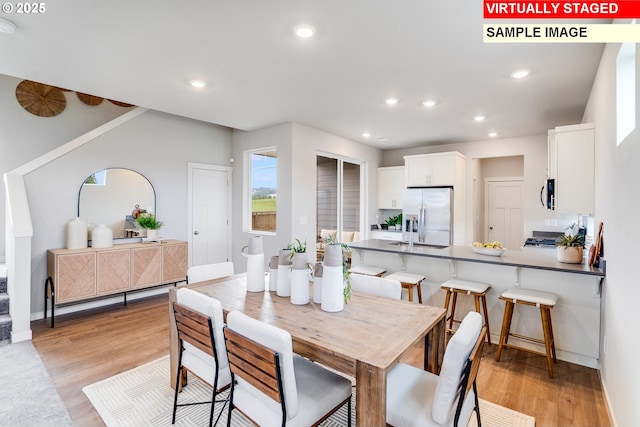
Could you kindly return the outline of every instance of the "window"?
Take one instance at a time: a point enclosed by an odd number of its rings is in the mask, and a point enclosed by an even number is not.
[[[247,183],[248,181],[246,204],[249,208],[244,211],[249,213],[245,219],[246,230],[253,231],[275,233],[276,229],[277,182],[277,150],[274,148],[270,148],[245,152],[245,168],[249,173],[245,175]]]
[[[636,117],[635,102],[636,88],[635,81],[636,71],[635,67],[636,61],[636,43],[622,43],[616,59],[616,77],[617,135],[616,140],[618,146],[635,129],[636,125],[635,121]]]

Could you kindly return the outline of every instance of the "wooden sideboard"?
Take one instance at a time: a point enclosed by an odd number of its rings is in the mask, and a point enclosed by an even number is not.
[[[188,252],[187,241],[167,240],[160,243],[139,243],[116,245],[109,248],[63,249],[53,249],[47,251],[47,279],[45,285],[45,319],[47,315],[47,300],[52,299],[52,328],[54,323],[54,306],[87,300],[115,294],[124,294],[126,305],[126,293],[165,284],[176,283],[186,280]]]

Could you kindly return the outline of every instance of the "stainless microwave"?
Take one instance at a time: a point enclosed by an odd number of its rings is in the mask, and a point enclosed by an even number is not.
[[[540,194],[540,202],[546,209],[555,210],[555,199],[556,195],[555,192],[556,190],[555,179],[547,179],[544,186],[543,184]]]

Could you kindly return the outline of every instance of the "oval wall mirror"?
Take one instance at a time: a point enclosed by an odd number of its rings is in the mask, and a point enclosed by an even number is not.
[[[138,172],[129,169],[117,168],[109,168],[94,173],[85,179],[80,188],[78,202],[78,216],[85,221],[90,229],[94,226],[103,224],[112,229],[114,239],[118,238],[137,237],[137,233],[130,231],[137,226],[131,212],[139,205],[140,209],[155,213],[155,191],[149,180]]]

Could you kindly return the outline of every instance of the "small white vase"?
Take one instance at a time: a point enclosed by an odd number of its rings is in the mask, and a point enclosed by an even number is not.
[[[308,304],[310,295],[309,290],[309,276],[307,268],[307,255],[305,251],[301,253],[294,253],[293,264],[293,269],[291,273],[291,304],[301,305]]]
[[[101,224],[92,230],[92,248],[108,248],[113,246],[113,233],[111,229],[107,227],[103,224]]]
[[[269,265],[269,291],[277,291],[277,285],[278,265],[278,261],[279,257],[277,256],[272,256]]]
[[[88,236],[87,227],[86,223],[79,218],[75,218],[67,223],[67,242],[66,249],[83,249],[87,248],[88,244]]]
[[[281,249],[279,252],[278,271],[277,278],[277,295],[281,297],[289,297],[291,294],[291,264],[290,255],[291,251],[286,249]]]
[[[149,239],[156,239],[157,237],[157,229],[146,229],[146,237]]]

